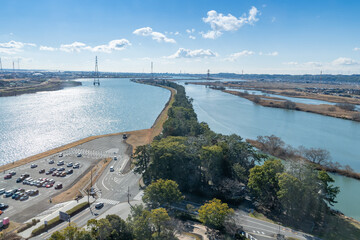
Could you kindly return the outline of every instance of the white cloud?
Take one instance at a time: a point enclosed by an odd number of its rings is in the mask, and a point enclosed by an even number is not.
[[[177,42],[173,39],[167,37],[163,34],[159,32],[154,32],[151,27],[143,27],[145,28],[136,29],[133,33],[133,34],[141,36],[151,36],[153,40],[155,40],[159,42],[175,43]]]
[[[168,58],[172,59],[179,58],[201,58],[212,57],[216,57],[217,55],[218,54],[213,52],[209,49],[206,50],[204,49],[191,50],[189,49],[179,48],[177,52],[172,55],[167,57]]]
[[[52,47],[46,46],[41,46],[40,45],[39,50],[44,51],[54,51],[58,49]]]
[[[280,54],[276,51],[272,52],[271,52],[265,55],[272,56],[277,56]]]
[[[197,38],[194,36],[190,35],[189,38],[195,40]]]
[[[35,47],[37,45],[32,43],[27,43],[17,42],[13,40],[10,41],[6,43],[0,43],[0,53],[11,54],[16,54],[20,52],[22,52],[24,47],[27,46]]]
[[[303,64],[304,66],[319,67],[323,67],[323,63],[319,62],[315,62],[309,61],[311,62],[306,62]]]
[[[186,32],[189,34],[191,34],[195,32],[195,31],[194,27],[193,29],[186,29]]]
[[[290,62],[285,62],[282,64],[287,65],[294,65],[292,66],[297,65],[300,63],[296,62],[292,62],[294,61]]]
[[[360,51],[360,48],[358,47],[356,47],[352,50],[356,51]]]
[[[242,27],[243,25],[247,24],[252,25],[259,20],[257,16],[259,12],[257,8],[256,7],[252,7],[249,11],[249,13],[247,17],[245,13],[244,15],[238,18],[230,14],[226,15],[221,14],[223,13],[218,13],[214,10],[212,10],[207,13],[207,17],[202,19],[204,22],[210,24],[211,30],[206,33],[202,33],[203,38],[207,38],[214,39],[220,36],[226,31],[235,31]]]
[[[357,65],[360,63],[352,59],[343,57],[340,57],[338,58],[333,61],[332,62],[333,65],[339,65],[346,66]]]
[[[93,47],[89,46],[84,43],[80,42],[74,42],[70,44],[61,44],[60,48],[59,49],[60,51],[69,52],[80,52],[84,50],[92,51],[93,52],[97,52],[112,53],[113,51],[117,51],[124,50],[127,46],[131,46],[131,43],[126,39],[116,39],[118,40],[113,40],[108,43],[109,44],[100,45]],[[44,48],[39,50],[44,50],[51,51],[56,50],[56,48],[41,46]]]
[[[126,39],[121,39],[117,40],[113,40],[108,43],[109,44],[101,45],[97,46],[91,49],[90,50],[94,52],[99,52],[110,53],[115,50],[117,51],[124,50],[126,47],[131,45],[131,43]]]
[[[243,57],[250,56],[255,54],[255,52],[247,50],[243,50],[243,51],[231,54],[226,60],[233,61],[241,57]]]
[[[80,52],[82,50],[88,49],[88,48],[85,43],[79,42],[74,42],[70,44],[61,44],[61,45],[59,49],[62,51],[67,52]]]

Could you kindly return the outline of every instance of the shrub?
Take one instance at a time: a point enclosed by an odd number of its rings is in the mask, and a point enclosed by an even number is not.
[[[335,107],[329,107],[328,110],[329,111],[333,112],[337,110],[336,109]]]
[[[296,103],[293,102],[289,100],[286,100],[284,103],[284,108],[287,109],[295,109],[296,107]]]
[[[348,103],[337,103],[336,106],[340,107],[342,109],[349,111],[354,111],[356,106],[354,104]]]

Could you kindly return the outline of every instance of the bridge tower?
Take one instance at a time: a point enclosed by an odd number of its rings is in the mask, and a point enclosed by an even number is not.
[[[98,64],[97,57],[96,55],[95,63],[95,67],[94,80],[93,84],[94,86],[96,85],[100,86],[99,75],[98,68]]]
[[[210,77],[210,69],[208,69],[207,74],[207,78],[209,81]]]

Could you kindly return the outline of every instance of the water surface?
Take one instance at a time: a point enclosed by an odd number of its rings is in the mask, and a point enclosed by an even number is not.
[[[83,86],[68,88],[59,91],[41,92],[17,96],[0,98],[0,165],[21,159],[89,136],[149,128],[163,108],[170,95],[168,90],[161,88],[132,82],[128,79],[101,79],[101,86],[92,86],[92,79],[82,79]]]

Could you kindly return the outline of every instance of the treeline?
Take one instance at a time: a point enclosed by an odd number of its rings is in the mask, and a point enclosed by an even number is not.
[[[183,87],[171,82],[164,81],[160,83],[176,89],[178,93],[173,106],[169,111],[169,119],[165,122],[163,133],[156,137],[152,144],[138,147],[135,155],[136,163],[135,172],[143,174],[144,181],[147,185],[159,179],[170,179],[177,182],[181,191],[189,193],[199,194],[211,198],[215,197],[233,203],[241,201],[245,196],[250,196],[260,209],[267,209],[272,213],[285,217],[287,222],[302,223],[304,218],[318,226],[324,224],[324,217],[329,209],[328,204],[333,204],[339,189],[332,186],[333,181],[325,171],[319,172],[312,166],[305,163],[301,166],[295,165],[284,166],[280,161],[272,159],[269,155],[263,154],[255,150],[252,145],[244,141],[241,137],[234,134],[229,136],[217,134],[210,130],[206,123],[198,123],[196,115],[192,107],[192,100],[187,97]],[[263,166],[255,165],[265,160]],[[296,175],[297,170],[302,172]]]
[[[240,200],[244,195],[245,186],[247,182],[250,169],[255,166],[255,162],[260,162],[264,156],[256,152],[252,146],[244,141],[240,136],[234,135],[227,136],[215,133],[211,131],[206,123],[198,123],[196,114],[193,109],[191,101],[186,95],[184,87],[171,82],[165,82],[166,85],[176,89],[175,101],[173,105],[169,110],[169,118],[164,124],[163,132],[149,145],[138,147],[135,154],[136,162],[135,172],[143,174],[144,181],[148,184],[158,179],[170,179],[177,182],[181,190],[186,192],[200,194],[210,197],[217,197],[227,201],[234,200]]]

